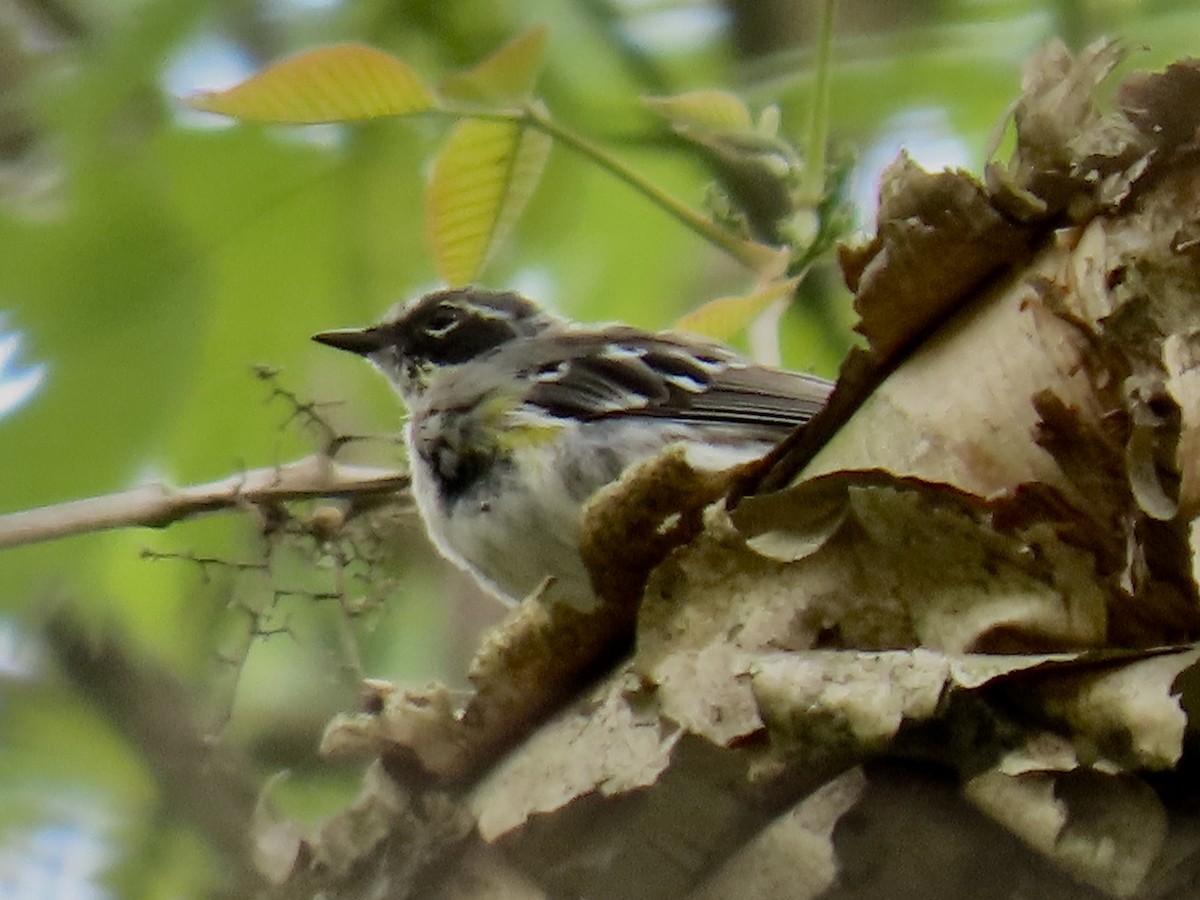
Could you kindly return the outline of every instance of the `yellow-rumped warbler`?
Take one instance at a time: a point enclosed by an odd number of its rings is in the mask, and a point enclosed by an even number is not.
[[[581,515],[588,498],[630,466],[677,442],[684,445],[691,464],[716,471],[759,457],[796,426],[808,421],[826,400],[832,384],[817,377],[754,365],[724,346],[670,331],[654,333],[619,325],[586,326],[562,320],[515,293],[465,288],[431,293],[393,311],[382,323],[365,329],[322,332],[314,340],[364,356],[389,378],[410,411],[405,433],[414,495],[429,532],[441,552],[503,598],[521,599],[552,575],[556,589],[576,601],[593,596],[579,548]]]

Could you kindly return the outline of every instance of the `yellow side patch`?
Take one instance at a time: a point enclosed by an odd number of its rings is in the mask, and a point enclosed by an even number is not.
[[[564,423],[518,411],[514,398],[500,394],[495,394],[479,405],[480,419],[486,429],[495,434],[495,445],[503,452],[545,444],[556,439],[565,427]]]

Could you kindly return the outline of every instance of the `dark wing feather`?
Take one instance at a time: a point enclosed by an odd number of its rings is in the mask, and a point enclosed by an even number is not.
[[[690,421],[708,421],[717,423],[758,424],[786,432],[810,420],[824,405],[833,387],[832,383],[812,375],[784,371],[758,366],[732,367],[714,375],[707,391],[691,398],[681,418]],[[654,414],[670,415],[668,410]]]
[[[598,355],[570,357],[542,367],[535,375],[535,383],[528,395],[530,400],[544,406],[556,415],[586,418],[635,411],[647,406],[668,402],[668,389],[660,374],[641,359]]]
[[[823,405],[833,385],[814,376],[756,366],[723,347],[618,326],[602,333],[582,329],[563,333],[556,342],[545,342],[543,355],[528,362],[524,375],[531,382],[526,399],[556,415],[590,420],[620,416],[645,416],[692,424],[731,425],[753,428],[771,440],[808,421]]]

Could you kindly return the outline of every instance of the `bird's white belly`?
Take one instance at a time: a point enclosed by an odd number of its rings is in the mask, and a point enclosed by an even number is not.
[[[575,605],[589,606],[592,595],[590,580],[578,552],[582,505],[569,495],[553,465],[553,450],[549,448],[521,458],[520,464],[501,470],[485,490],[469,492],[448,508],[438,497],[432,477],[414,467],[413,492],[429,533],[443,555],[473,575],[506,602],[516,602],[532,592],[549,577],[554,577],[554,595],[571,599]]]
[[[584,502],[602,486],[616,479],[627,466],[651,456],[669,444],[681,441],[687,446],[689,460],[699,468],[717,470],[750,460],[770,447],[764,443],[696,440],[704,435],[672,433],[667,429],[648,429],[637,423],[595,422],[566,426],[559,438],[525,449],[476,488],[448,504],[438,496],[438,489],[429,470],[413,465],[413,493],[432,539],[442,553],[507,602],[519,601],[552,577],[551,597],[585,609],[594,602],[590,577],[578,551]]]

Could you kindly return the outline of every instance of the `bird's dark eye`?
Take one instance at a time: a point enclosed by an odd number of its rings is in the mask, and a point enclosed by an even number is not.
[[[461,324],[462,320],[454,310],[442,306],[434,312],[424,329],[426,333],[432,337],[439,338],[446,336]]]

